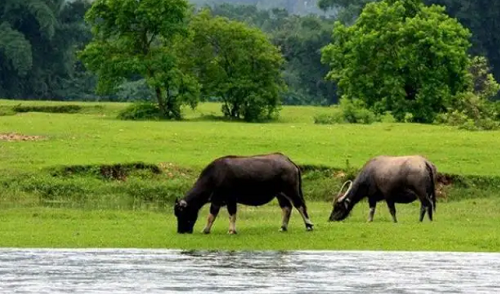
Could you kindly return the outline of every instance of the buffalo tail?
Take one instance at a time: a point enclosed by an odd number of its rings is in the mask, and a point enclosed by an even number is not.
[[[426,167],[429,173],[430,179],[431,180],[430,183],[431,188],[429,194],[430,197],[432,202],[433,207],[433,211],[437,210],[436,209],[436,198],[435,185],[435,181],[433,169],[430,163],[428,162],[426,162]]]

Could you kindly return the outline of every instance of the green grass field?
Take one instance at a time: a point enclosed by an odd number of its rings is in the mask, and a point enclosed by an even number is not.
[[[335,125],[314,125],[313,115],[337,110],[333,108],[307,107],[284,107],[278,121],[264,124],[253,124],[215,120],[212,116],[220,116],[219,104],[203,103],[194,111],[186,108],[184,122],[116,121],[116,114],[128,104],[120,103],[64,103],[84,106],[81,112],[72,114],[32,112],[12,114],[9,110],[16,105],[62,105],[58,102],[0,101],[0,130],[0,134],[10,133],[43,136],[42,141],[0,141],[0,246],[31,247],[127,247],[237,249],[346,249],[500,251],[500,236],[497,229],[500,218],[500,198],[497,193],[500,183],[500,132],[469,132],[448,127],[411,124]],[[206,236],[199,233],[205,222],[206,207],[200,216],[193,236],[175,235],[175,221],[171,208],[172,198],[180,196],[192,185],[200,169],[217,157],[229,154],[246,155],[282,151],[299,164],[327,168],[304,173],[304,192],[311,208],[311,217],[317,228],[312,234],[305,232],[298,213],[293,213],[290,231],[285,234],[277,232],[282,213],[275,203],[258,208],[242,207],[237,224],[239,231],[238,236],[226,236],[227,215],[221,213],[212,235]],[[417,153],[426,156],[436,164],[439,171],[466,177],[476,176],[476,180],[465,185],[453,185],[448,188],[448,201],[439,202],[435,222],[418,223],[418,203],[397,206],[399,224],[392,224],[385,204],[380,203],[374,223],[365,223],[367,208],[365,203],[360,204],[349,219],[341,223],[326,222],[331,208],[330,200],[342,182],[335,177],[334,169],[345,169],[347,159],[351,167],[358,168],[371,157],[381,154],[400,155]],[[161,175],[153,175],[145,171],[136,171],[119,181],[102,179],[94,174],[54,175],[54,170],[65,166],[118,164],[142,162],[166,167]]]
[[[48,140],[32,142],[0,142],[2,169],[30,170],[54,165],[118,163],[134,161],[141,161],[153,163],[170,162],[183,166],[201,168],[217,157],[229,154],[250,154],[280,151],[288,155],[299,164],[324,165],[332,167],[344,167],[347,159],[354,167],[359,167],[372,156],[383,154],[397,155],[418,153],[426,156],[438,166],[439,171],[464,175],[500,176],[500,132],[473,132],[458,130],[449,127],[412,124],[334,125],[316,125],[312,123],[314,114],[329,110],[312,107],[284,107],[280,122],[267,124],[253,124],[233,122],[199,121],[200,116],[218,112],[218,104],[201,104],[197,112],[188,111],[185,122],[145,122],[119,121],[114,118],[117,110],[126,105],[105,103],[101,112],[80,114],[25,113],[12,116],[2,116],[0,122],[0,132],[16,132],[24,134],[46,136]],[[19,103],[0,101],[0,105]]]
[[[444,251],[473,251],[490,252],[498,251],[500,247],[500,233],[497,226],[500,221],[500,200],[468,200],[440,205],[434,222],[430,223],[427,219],[422,223],[418,222],[418,204],[397,206],[399,220],[397,224],[392,223],[386,206],[380,204],[373,223],[365,223],[368,210],[367,204],[363,203],[356,207],[349,219],[341,223],[330,223],[326,221],[331,207],[325,203],[312,202],[309,206],[311,218],[315,224],[315,231],[306,233],[301,219],[297,211],[293,211],[288,232],[284,233],[278,231],[281,219],[281,211],[276,203],[257,208],[247,207],[240,207],[237,223],[238,235],[228,235],[228,213],[222,210],[209,236],[200,233],[206,221],[207,207],[202,210],[193,235],[176,235],[175,217],[170,213],[161,213],[149,211],[82,210],[38,208],[12,209],[2,211],[0,218],[0,247],[66,247],[157,248],[202,249],[221,250],[365,250],[421,250]]]

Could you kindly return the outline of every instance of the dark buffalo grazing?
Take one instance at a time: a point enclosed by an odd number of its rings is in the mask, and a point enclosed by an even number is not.
[[[200,209],[207,203],[211,203],[207,224],[203,231],[206,234],[210,233],[211,228],[221,207],[226,205],[230,217],[229,234],[236,234],[235,223],[238,203],[251,206],[260,206],[268,203],[276,197],[282,210],[282,220],[281,231],[287,231],[288,224],[293,206],[299,211],[304,221],[307,230],[313,230],[313,224],[309,219],[301,185],[301,172],[298,166],[285,155],[276,153],[251,156],[225,156],[212,161],[201,173],[194,185],[187,193],[184,198],[175,200],[174,212],[177,219],[177,233],[192,233]]]
[[[396,215],[395,203],[410,203],[418,199],[421,201],[420,220],[422,222],[427,209],[429,221],[432,221],[433,212],[436,207],[436,193],[435,188],[437,177],[437,170],[434,164],[422,156],[416,155],[410,156],[378,156],[371,159],[366,163],[354,181],[348,181],[344,183],[339,192],[338,196],[334,198],[332,212],[328,221],[340,221],[345,219],[356,204],[365,197],[368,197],[368,201],[370,209],[368,221],[372,223],[377,202],[385,200],[392,216],[394,222],[397,222]],[[342,193],[343,188],[349,183],[349,187],[345,193]]]

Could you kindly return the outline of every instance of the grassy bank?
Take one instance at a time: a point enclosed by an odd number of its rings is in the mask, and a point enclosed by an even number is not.
[[[324,203],[310,203],[309,207],[311,218],[315,224],[315,232],[306,232],[297,210],[292,213],[289,232],[285,233],[278,232],[281,215],[278,205],[274,203],[258,208],[240,207],[237,223],[238,235],[227,235],[228,221],[227,212],[222,210],[209,236],[200,233],[206,221],[207,207],[202,210],[193,235],[179,235],[175,233],[175,219],[171,213],[160,213],[149,211],[136,211],[82,210],[38,208],[3,210],[0,216],[0,247],[108,247],[153,248],[209,249],[220,250],[291,250],[307,249],[378,250],[489,251],[500,251],[500,233],[497,226],[500,221],[500,201],[496,199],[484,200],[467,200],[444,204],[439,207],[433,224],[427,220],[423,223],[418,223],[418,205],[398,205],[399,223],[395,224],[391,222],[387,207],[383,205],[379,206],[373,223],[365,223],[368,210],[367,205],[363,203],[354,210],[352,216],[343,223],[326,223],[331,206]]]
[[[494,231],[500,218],[498,190],[500,186],[500,136],[500,132],[467,132],[448,127],[411,124],[335,125],[314,125],[313,115],[337,110],[317,107],[284,107],[279,120],[273,123],[255,124],[220,121],[219,104],[202,103],[196,111],[185,109],[185,120],[180,122],[136,122],[115,120],[116,114],[128,104],[118,103],[71,103],[0,101],[0,246],[41,247],[140,247],[230,249],[359,249],[500,251],[499,235]],[[214,158],[229,154],[255,154],[275,151],[284,152],[303,168],[303,186],[305,196],[311,207],[311,216],[316,225],[316,232],[307,235],[296,211],[292,219],[292,228],[288,234],[279,234],[277,230],[282,214],[275,203],[259,208],[243,207],[238,222],[241,234],[237,236],[226,236],[227,216],[223,212],[212,235],[178,236],[175,232],[175,222],[171,209],[173,198],[182,196],[194,182],[200,170]],[[440,187],[440,201],[435,223],[417,224],[418,203],[397,206],[400,224],[392,224],[384,204],[379,205],[375,224],[365,224],[367,208],[364,202],[346,222],[331,224],[325,222],[332,207],[329,203],[343,181],[352,178],[360,166],[372,156],[383,154],[401,155],[417,153],[426,156],[436,164],[440,172],[452,175],[450,185]],[[205,207],[196,228],[198,233],[204,224],[206,213]]]

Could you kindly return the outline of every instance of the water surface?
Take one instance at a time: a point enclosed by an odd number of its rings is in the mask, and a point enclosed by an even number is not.
[[[194,293],[470,293],[500,293],[500,254],[476,253],[465,253],[338,251],[253,251],[249,252],[109,249],[62,250],[46,249],[0,249],[0,293],[7,293]]]

